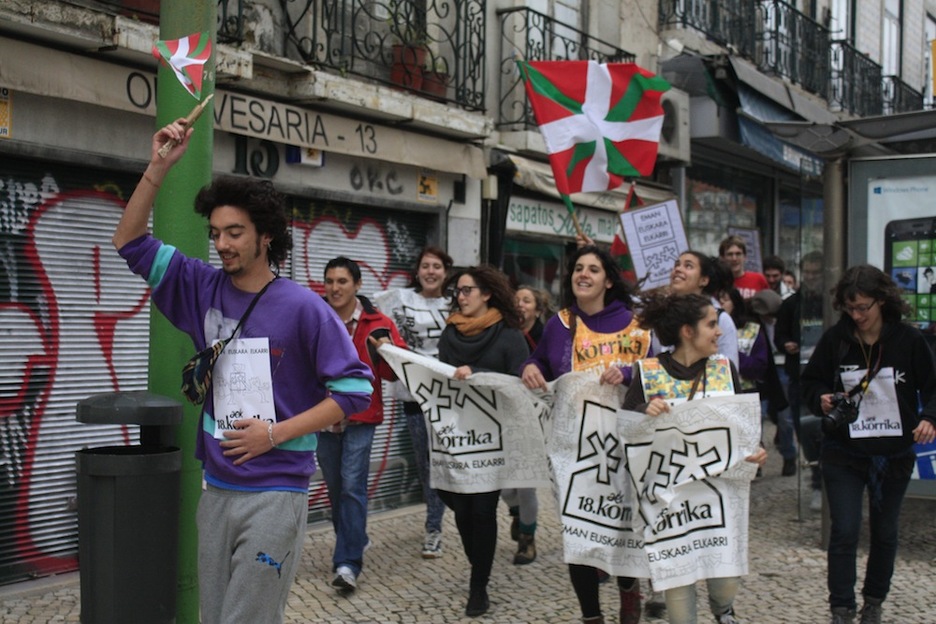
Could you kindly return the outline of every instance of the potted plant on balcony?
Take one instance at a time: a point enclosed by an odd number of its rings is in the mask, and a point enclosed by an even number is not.
[[[432,99],[445,100],[447,96],[447,92],[451,79],[448,67],[448,61],[444,58],[438,57],[425,68],[422,78],[422,91]]]
[[[419,11],[414,3],[401,0],[391,3],[392,12],[389,18],[390,32],[397,39],[391,46],[391,81],[408,89],[417,90],[422,89],[424,65],[428,50],[427,45],[428,38],[425,14]]]

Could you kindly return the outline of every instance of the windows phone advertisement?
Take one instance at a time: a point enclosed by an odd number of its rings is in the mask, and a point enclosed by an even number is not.
[[[911,313],[908,319],[927,333],[936,330],[936,200],[936,176],[916,176],[872,179],[868,181],[868,238],[867,261],[888,273],[902,290],[904,298],[910,305]],[[915,446],[918,458],[914,478],[936,480],[936,443]],[[936,339],[929,344],[936,346]]]

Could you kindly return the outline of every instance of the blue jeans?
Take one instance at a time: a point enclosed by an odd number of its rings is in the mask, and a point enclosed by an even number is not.
[[[698,620],[697,613],[696,583],[692,584],[665,590],[664,595],[670,624],[696,624]],[[735,597],[740,587],[740,581],[739,577],[706,578],[707,587],[709,594],[709,607],[716,618],[731,611]]]
[[[403,402],[407,425],[410,435],[414,453],[417,475],[422,486],[423,494],[427,507],[425,526],[426,532],[441,532],[442,519],[445,508],[435,489],[430,487],[428,433],[424,416],[418,403],[414,402]]]
[[[777,413],[778,445],[781,456],[786,460],[795,459],[797,454],[792,415],[789,408],[786,408]],[[769,408],[767,399],[761,399],[762,421],[768,419]]]
[[[336,543],[333,555],[333,570],[342,565],[350,566],[356,576],[360,574],[363,564],[363,552],[368,540],[366,531],[368,496],[368,479],[372,444],[376,427],[372,424],[348,425],[343,433],[320,432],[319,436],[317,456],[327,487],[332,510],[332,520],[336,535]]]
[[[830,607],[857,608],[855,595],[857,551],[862,521],[862,500],[868,481],[868,470],[823,462],[822,471],[831,519],[831,531],[828,549],[828,582]],[[869,505],[870,545],[862,595],[883,600],[887,597],[893,572],[898,543],[898,529],[900,509],[910,477],[896,477],[888,474],[883,477],[881,506]]]

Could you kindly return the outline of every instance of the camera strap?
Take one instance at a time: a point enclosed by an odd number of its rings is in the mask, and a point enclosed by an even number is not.
[[[861,381],[845,394],[849,400],[860,393],[864,392],[881,368],[882,360],[883,346],[878,343],[878,355],[874,367],[870,367],[870,361],[866,364],[868,367],[864,376]],[[848,349],[847,341],[842,340],[843,351],[840,355],[840,363]]]

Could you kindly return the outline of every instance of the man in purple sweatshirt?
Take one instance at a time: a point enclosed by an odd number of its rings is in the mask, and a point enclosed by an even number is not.
[[[186,152],[191,131],[181,119],[155,132],[150,162],[128,203],[112,241],[133,272],[148,280],[154,304],[177,328],[191,336],[196,351],[233,336],[217,360],[197,429],[196,457],[203,462],[205,486],[198,505],[200,602],[202,623],[253,622],[282,623],[288,594],[298,566],[306,525],[309,478],[314,472],[317,432],[367,407],[372,389],[372,374],[359,358],[339,319],[318,295],[276,274],[291,246],[283,198],[270,183],[243,178],[220,179],[198,193],[194,209],[209,220],[209,236],[224,268],[219,270],[152,237],[146,228],[154,199],[167,172]],[[164,158],[157,151],[169,142],[173,145]],[[239,323],[255,299],[255,305],[240,328]]]

